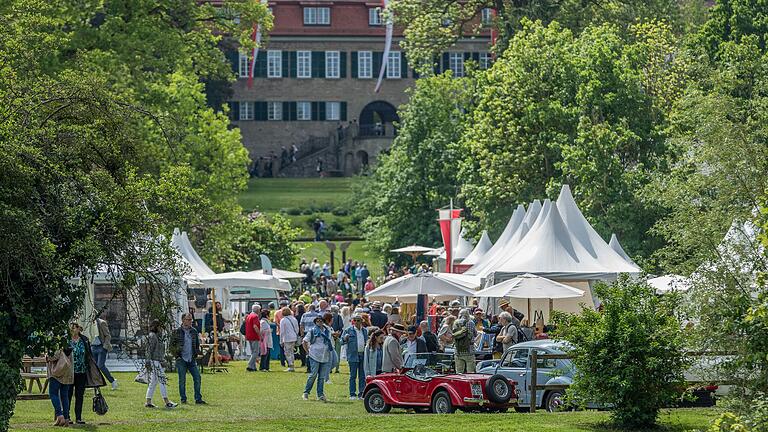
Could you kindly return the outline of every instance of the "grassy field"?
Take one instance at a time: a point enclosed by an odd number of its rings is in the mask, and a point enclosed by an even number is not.
[[[277,212],[282,209],[336,206],[343,202],[351,193],[352,178],[254,178],[249,181],[248,190],[240,196],[240,205],[247,210],[258,210],[264,212]]]
[[[121,386],[116,392],[105,390],[105,396],[110,407],[109,413],[101,418],[91,412],[89,392],[84,407],[84,420],[89,424],[72,428],[93,431],[165,431],[169,432],[214,431],[366,431],[387,432],[426,431],[553,431],[558,432],[613,431],[604,425],[609,415],[604,412],[569,412],[554,414],[542,413],[474,414],[458,413],[450,415],[410,414],[402,410],[393,410],[391,414],[375,416],[366,413],[361,401],[348,401],[347,382],[349,377],[343,364],[341,374],[331,375],[332,384],[326,386],[327,403],[315,401],[313,392],[309,401],[301,401],[301,395],[306,377],[304,373],[283,373],[278,362],[272,361],[273,371],[268,373],[245,373],[245,362],[233,362],[229,374],[203,375],[202,395],[209,406],[182,405],[172,410],[143,408],[146,385],[131,382],[135,374],[121,373],[116,374]],[[62,429],[52,427],[52,409],[49,401],[19,401],[11,425],[11,430],[53,431]],[[689,431],[705,429],[718,413],[717,409],[676,409],[664,411],[660,417],[661,431]],[[169,373],[169,397],[178,402],[177,377]],[[191,378],[187,378],[188,393],[192,391]],[[159,391],[155,395],[156,404],[161,402]]]

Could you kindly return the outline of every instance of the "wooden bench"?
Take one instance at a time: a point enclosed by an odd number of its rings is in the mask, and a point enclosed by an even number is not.
[[[28,357],[24,357],[22,364],[21,377],[24,382],[24,388],[26,392],[21,393],[17,396],[17,400],[37,400],[50,399],[47,392],[48,386],[48,377],[46,372],[33,372],[32,367],[43,367],[47,366],[45,357],[38,357],[32,358]],[[32,388],[36,385],[40,393],[34,393]]]

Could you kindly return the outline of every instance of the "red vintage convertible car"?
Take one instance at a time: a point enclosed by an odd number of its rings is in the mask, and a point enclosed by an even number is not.
[[[501,375],[461,374],[453,373],[452,356],[441,354],[416,354],[408,357],[402,371],[367,377],[364,395],[364,403],[366,410],[370,413],[380,414],[389,412],[393,407],[414,409],[418,412],[451,413],[458,409],[468,411],[504,412],[517,402],[516,382],[508,379]]]

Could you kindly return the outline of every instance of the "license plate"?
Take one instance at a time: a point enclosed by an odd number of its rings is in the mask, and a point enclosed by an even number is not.
[[[479,396],[483,396],[482,387],[479,383],[472,383],[471,386],[471,390],[473,395]]]

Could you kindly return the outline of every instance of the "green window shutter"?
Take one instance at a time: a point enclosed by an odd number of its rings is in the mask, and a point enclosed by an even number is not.
[[[290,78],[296,78],[297,74],[297,54],[295,50],[288,52],[289,63],[289,67],[287,71],[287,75],[285,70],[283,71],[285,76],[288,76]]]
[[[239,52],[236,50],[229,50],[225,52],[225,55],[226,59],[230,62],[232,69],[235,74],[239,74]]]
[[[256,62],[254,73],[254,77],[262,77],[262,78],[267,76],[267,52],[264,50],[259,50],[257,57]]]
[[[282,112],[283,116],[281,120],[286,121],[292,120],[290,118],[290,107],[291,103],[289,102],[283,102],[282,105]]]
[[[378,77],[379,74],[382,66],[383,52],[373,52],[372,57],[372,74],[374,78]]]
[[[339,61],[340,78],[346,78],[347,72],[347,53],[345,52],[340,52]]]
[[[442,54],[442,62],[441,71],[444,72],[450,69],[450,56],[448,52]]]
[[[291,66],[290,59],[290,53],[286,51],[283,51],[281,57],[281,73],[282,77],[289,77]]]
[[[229,114],[230,120],[235,121],[239,120],[239,115],[240,103],[236,101],[232,101],[228,103],[230,109]]]
[[[401,78],[405,79],[406,78],[408,77],[408,66],[407,59],[404,52],[401,52]]]
[[[297,120],[297,103],[295,102],[290,102],[289,105],[289,117],[291,121],[293,121]]]
[[[311,74],[313,78],[325,78],[325,51],[313,51],[311,56],[312,64],[312,74]]]
[[[263,101],[254,102],[254,121],[267,121],[267,102]]]
[[[340,105],[340,117],[341,121],[347,121],[347,102],[341,102]]]
[[[326,106],[327,102],[320,102],[318,103],[319,107],[318,118],[321,122],[327,120],[326,110]]]
[[[359,73],[358,72],[358,52],[354,50],[351,54],[351,77],[354,78],[358,78]]]
[[[319,102],[311,102],[311,117],[310,115],[311,120],[315,121],[319,120]]]

